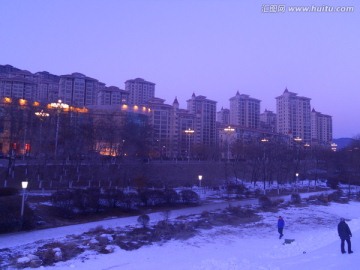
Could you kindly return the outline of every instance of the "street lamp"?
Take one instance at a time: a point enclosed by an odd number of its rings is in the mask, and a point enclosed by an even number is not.
[[[202,175],[198,175],[199,183],[199,187],[201,187],[201,183],[203,175],[202,177]]]
[[[264,194],[266,194],[266,160],[265,145],[269,140],[266,138],[262,138],[261,141],[262,144],[263,142],[263,159],[262,157],[263,161],[263,180]]]
[[[335,143],[331,143],[331,149],[334,153],[335,152],[337,151],[337,144]]]
[[[227,137],[227,159],[228,163],[230,159],[230,145],[229,141],[231,133],[235,131],[235,129],[233,128],[231,128],[231,126],[226,127],[228,128],[224,128],[225,133],[226,131]]]
[[[68,109],[69,107],[69,105],[62,102],[63,101],[59,99],[57,103],[52,103],[49,105],[53,108],[57,109],[57,122],[56,127],[55,144],[55,148],[54,152],[55,158],[55,160],[57,156],[58,140],[59,129],[60,119],[60,114],[63,109]]]
[[[35,112],[35,115],[39,117],[40,119],[41,120],[42,120],[49,116],[49,113],[45,113],[42,109],[40,112]]]
[[[185,131],[185,132],[188,137],[188,163],[190,160],[190,151],[191,139],[191,135],[193,135],[195,131],[193,129],[189,128],[186,130]]]
[[[48,116],[49,118],[49,113],[47,113],[42,110],[39,112],[35,112],[35,114],[40,120],[40,148],[42,151],[42,134],[43,122]]]
[[[23,223],[24,209],[25,196],[25,192],[27,188],[28,184],[28,181],[26,180],[24,181],[22,181],[22,184],[21,182],[23,191],[22,197],[21,212],[21,224]]]
[[[296,146],[297,150],[296,148],[297,154],[296,152],[297,157],[296,155],[297,160],[296,165],[296,171],[298,171],[300,166],[299,167],[300,163],[300,151],[301,143],[303,140],[302,138],[297,136],[297,137],[294,138],[295,144],[296,142]],[[298,175],[300,174],[296,173],[296,177],[298,177]]]
[[[296,192],[298,188],[298,181],[299,173],[294,174],[296,175],[295,189]]]

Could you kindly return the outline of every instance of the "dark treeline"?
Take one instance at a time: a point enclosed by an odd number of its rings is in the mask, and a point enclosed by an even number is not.
[[[306,179],[316,180],[327,179],[334,183],[360,184],[360,138],[354,138],[353,143],[346,148],[333,152],[329,146],[292,144],[270,138],[266,142],[257,138],[233,141],[227,150],[219,146],[193,145],[190,159],[161,148],[158,141],[154,139],[153,132],[145,116],[140,114],[128,113],[120,117],[115,112],[101,115],[74,109],[67,111],[59,111],[34,105],[22,106],[19,102],[0,105],[0,139],[2,154],[0,173],[0,185],[18,187],[21,180],[28,179],[32,188],[89,187],[99,186],[114,187],[172,187],[198,184],[197,174],[204,174],[204,183],[208,186],[218,186],[235,179],[254,183],[262,182],[265,186],[275,181],[280,184]],[[222,159],[228,149],[232,159]],[[34,114],[43,110],[50,114]]]

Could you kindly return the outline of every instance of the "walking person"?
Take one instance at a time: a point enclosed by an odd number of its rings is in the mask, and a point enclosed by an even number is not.
[[[347,244],[348,254],[354,253],[353,252],[351,248],[351,242],[350,237],[352,237],[352,234],[350,229],[344,218],[341,218],[339,223],[338,226],[338,234],[341,240],[341,251],[344,255],[345,252],[346,254],[344,244],[345,246],[345,240]]]
[[[280,240],[283,236],[283,230],[285,225],[284,218],[283,220],[282,216],[279,216],[277,224],[279,235],[280,233],[279,238]]]

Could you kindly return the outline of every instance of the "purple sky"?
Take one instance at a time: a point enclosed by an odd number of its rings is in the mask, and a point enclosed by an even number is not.
[[[343,0],[312,1],[318,6],[352,6],[356,10],[347,13],[325,12],[289,12],[288,8],[293,5],[313,5],[308,1],[291,0],[287,1],[254,0],[250,1],[230,0],[54,0],[0,0],[0,64],[9,64],[31,72],[44,71],[59,75],[79,72],[102,81],[108,86],[113,85],[123,88],[126,80],[138,77],[156,83],[156,96],[164,99],[171,104],[177,95],[181,108],[186,108],[186,101],[192,94],[203,95],[218,102],[218,110],[229,107],[229,99],[239,92],[261,100],[261,112],[265,109],[276,111],[275,97],[281,95],[286,87],[299,95],[311,98],[311,105],[319,112],[333,116],[334,138],[360,135],[360,5],[357,1]],[[262,13],[262,6],[270,4],[285,4],[286,11],[282,13]]]

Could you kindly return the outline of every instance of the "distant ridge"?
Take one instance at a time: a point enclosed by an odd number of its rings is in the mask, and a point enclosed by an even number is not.
[[[337,144],[338,147],[336,148],[341,149],[346,148],[346,147],[350,146],[353,141],[354,143],[354,139],[350,138],[340,138],[336,139],[333,139],[333,142]]]

